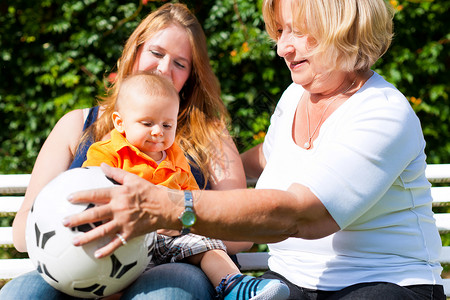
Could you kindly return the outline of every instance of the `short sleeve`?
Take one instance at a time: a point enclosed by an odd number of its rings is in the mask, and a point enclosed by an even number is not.
[[[89,147],[89,148],[86,155],[87,157],[86,161],[84,162],[82,166],[84,167],[89,166],[99,166],[102,164],[100,163],[105,163],[113,167],[118,167],[118,163],[117,156],[109,151],[108,151],[107,147],[104,146],[105,142],[98,142],[93,144]]]

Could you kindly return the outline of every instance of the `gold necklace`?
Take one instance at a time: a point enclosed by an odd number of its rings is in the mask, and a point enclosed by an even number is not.
[[[311,142],[312,138],[315,134],[320,125],[325,114],[325,113],[331,104],[337,99],[340,94],[344,94],[347,93],[354,84],[356,81],[356,77],[354,80],[348,88],[343,92],[338,94],[334,97],[332,101],[329,102],[322,114],[319,121],[312,134],[311,136],[310,131],[310,123],[309,119],[308,102],[308,100],[306,104],[306,112],[308,135],[308,141],[304,143],[304,147],[307,151],[308,150],[312,147],[312,143]]]

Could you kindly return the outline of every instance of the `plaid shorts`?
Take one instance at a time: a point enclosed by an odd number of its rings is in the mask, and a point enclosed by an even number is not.
[[[179,261],[187,257],[191,256],[211,250],[218,249],[226,251],[226,247],[221,240],[212,239],[202,236],[194,234],[190,234],[172,237],[160,234],[157,234],[157,239],[154,250],[152,261],[155,265],[158,265],[164,263]]]

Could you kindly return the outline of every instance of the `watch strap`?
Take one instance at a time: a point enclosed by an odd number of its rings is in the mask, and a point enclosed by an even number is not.
[[[191,191],[189,190],[184,190],[184,202],[185,208],[182,214],[179,219],[182,221],[182,226],[181,235],[185,235],[190,233],[190,230],[192,226],[195,222],[189,225],[184,224],[182,218],[185,213],[191,213],[196,214],[194,213],[193,202],[193,196]]]

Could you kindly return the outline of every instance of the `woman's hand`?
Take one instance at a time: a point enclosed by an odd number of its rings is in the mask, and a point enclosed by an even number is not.
[[[78,236],[74,240],[74,245],[80,246],[105,236],[110,236],[112,239],[110,243],[96,251],[95,256],[99,258],[110,255],[123,244],[117,234],[119,234],[126,240],[154,231],[159,228],[171,228],[167,222],[176,210],[182,211],[183,195],[161,187],[156,186],[134,174],[102,164],[102,169],[106,175],[122,185],[111,188],[83,191],[72,194],[69,200],[72,203],[93,203],[98,205],[79,214],[68,217],[64,221],[64,226],[72,227],[87,223],[102,221],[105,223],[88,232]],[[173,201],[179,198],[180,205],[176,205],[178,201]]]

